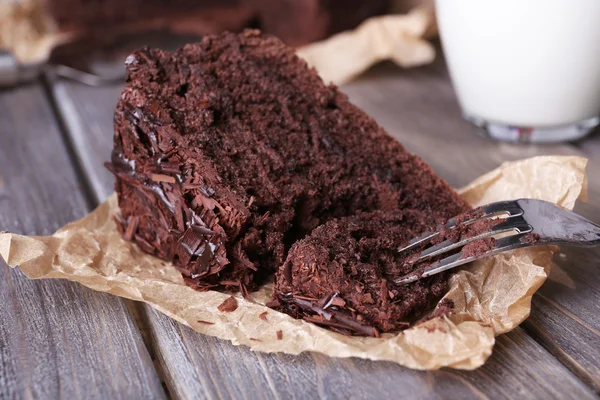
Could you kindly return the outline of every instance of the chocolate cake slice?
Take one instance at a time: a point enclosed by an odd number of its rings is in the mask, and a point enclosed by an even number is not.
[[[291,246],[321,224],[334,219],[371,211],[415,210],[433,221],[442,221],[467,209],[468,205],[419,158],[409,153],[335,87],[324,84],[315,72],[277,39],[251,30],[238,35],[229,33],[204,37],[200,43],[188,45],[173,53],[147,48],[136,52],[127,59],[128,81],[119,101],[115,117],[114,150],[109,168],[114,172],[121,213],[119,225],[125,239],[135,241],[144,251],[173,262],[183,274],[187,283],[196,289],[219,288],[246,291],[263,282],[283,264]]]

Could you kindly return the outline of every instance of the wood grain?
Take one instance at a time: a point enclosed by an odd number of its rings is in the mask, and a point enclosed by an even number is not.
[[[60,110],[66,128],[70,134],[66,139],[71,141],[72,147],[81,150],[75,154],[78,163],[83,171],[93,172],[95,178],[90,180],[92,195],[96,197],[96,201],[100,202],[107,198],[113,191],[113,185],[114,179],[112,175],[103,165],[103,161],[109,161],[112,148],[113,117],[116,104],[121,91],[121,86],[115,85],[103,87],[91,88],[84,85],[73,84],[69,85],[57,84],[52,89],[59,102]]]
[[[17,270],[10,269],[0,260],[0,398],[123,398],[165,398],[165,393],[135,324],[122,300],[63,280],[28,280]],[[78,184],[54,117],[44,92],[38,85],[0,92],[0,229],[27,234],[49,234],[65,223],[81,217],[87,212],[84,199],[77,188]]]
[[[377,363],[364,360],[339,360],[317,355],[293,356],[256,354],[217,339],[200,335],[146,307],[146,315],[154,349],[163,367],[170,391],[177,398],[204,397],[312,398],[317,397],[395,397],[403,393],[412,398],[444,398],[450,393],[457,398],[538,398],[542,396],[570,398],[593,397],[593,393],[539,344],[521,330],[499,337],[498,349],[484,367],[475,372],[459,372],[453,371],[421,372],[409,370],[390,363]],[[344,88],[354,102],[370,113],[412,151],[420,154],[451,184],[458,186],[510,159],[517,159],[547,153],[547,148],[535,146],[513,146],[494,143],[485,138],[477,136],[470,125],[462,120],[443,66],[438,65],[404,72],[387,65],[374,69],[364,78]],[[68,126],[78,127],[69,131],[81,157],[90,157],[86,171],[100,201],[112,190],[105,174],[96,172],[110,152],[112,132],[112,106],[121,88],[92,89],[64,81],[54,83],[54,92],[62,111]],[[550,151],[561,154],[579,154],[578,150],[569,146],[553,146]],[[104,132],[89,129],[85,126],[101,127]],[[104,121],[94,121],[98,117]]]
[[[262,398],[266,399],[363,398],[393,398],[442,399],[451,394],[453,398],[486,398],[497,399],[528,398],[595,398],[594,394],[557,360],[545,351],[519,328],[499,340],[497,350],[485,366],[474,372],[449,370],[423,372],[411,370],[388,362],[375,362],[359,359],[336,359],[318,354],[287,355],[254,353],[243,347],[237,347],[218,339],[202,335],[163,316],[155,310],[149,309],[150,324],[158,359],[169,371],[168,384],[175,398]]]

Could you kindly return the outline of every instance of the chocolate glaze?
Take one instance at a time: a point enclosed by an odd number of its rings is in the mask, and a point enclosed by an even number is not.
[[[186,229],[178,240],[172,254],[166,254],[174,261],[175,265],[188,280],[196,280],[209,273],[220,269],[222,265],[214,266],[216,254],[222,243],[222,238],[214,231],[207,227],[202,218],[191,211],[190,216],[185,222]],[[135,170],[135,161],[127,159],[118,145],[112,150],[111,162],[106,165],[116,176],[122,179],[126,179],[140,190],[148,190],[154,193],[167,208],[174,217],[176,208],[181,206],[169,200],[162,185],[151,180],[146,176]],[[161,168],[161,162],[166,155],[161,154],[155,157],[157,166],[163,173],[172,173],[180,170],[177,168]],[[127,118],[131,122],[138,123],[141,112],[137,111],[133,112],[138,115],[134,118]],[[151,243],[146,243],[146,247],[152,247]],[[204,194],[209,190],[204,189]]]

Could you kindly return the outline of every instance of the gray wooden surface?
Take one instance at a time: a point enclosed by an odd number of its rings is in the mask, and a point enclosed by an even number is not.
[[[75,325],[86,332],[102,328],[103,340],[69,343],[66,348],[74,354],[86,354],[85,360],[67,361],[51,353],[44,360],[60,370],[76,365],[94,372],[95,379],[80,378],[77,391],[48,391],[49,397],[84,397],[91,389],[110,396],[122,381],[128,381],[126,398],[164,396],[156,378],[160,374],[169,395],[175,398],[464,398],[596,398],[599,389],[600,349],[600,304],[599,251],[566,251],[558,259],[550,279],[534,298],[532,316],[522,327],[498,338],[494,353],[484,367],[472,372],[446,370],[431,372],[414,371],[389,363],[350,359],[332,359],[315,353],[295,356],[259,354],[220,340],[200,335],[146,306],[102,296],[65,281],[43,292],[48,298],[22,295],[21,289],[7,289],[2,281],[0,315],[11,315],[20,296],[38,301],[38,308],[67,291],[88,294],[71,299],[65,307],[45,310],[56,330]],[[45,235],[69,219],[76,219],[86,212],[86,205],[96,205],[112,192],[112,178],[101,164],[108,159],[112,143],[112,115],[121,87],[90,88],[72,82],[50,79],[47,97],[39,85],[0,94],[0,173],[4,175],[4,187],[0,177],[0,229]],[[361,79],[343,88],[355,103],[367,111],[410,150],[422,156],[442,177],[458,187],[505,161],[545,154],[587,155],[590,159],[590,204],[578,208],[581,213],[600,223],[600,180],[595,172],[600,166],[600,139],[597,135],[575,145],[519,146],[495,143],[477,135],[474,129],[462,119],[442,61],[405,72],[387,63],[373,69]],[[32,350],[24,339],[14,344],[12,323],[23,331],[39,329],[40,323],[18,315],[0,323],[0,388],[6,380],[17,397],[27,397],[34,371],[23,374],[18,369],[36,369],[36,361],[13,362],[17,348]],[[38,385],[56,386],[53,375],[36,377]],[[26,144],[36,138],[46,141],[42,153],[39,146]],[[93,308],[87,304],[93,295],[103,299]],[[56,347],[64,338],[49,332]],[[115,362],[119,369],[103,369],[106,362]],[[40,109],[34,118],[23,110]],[[30,225],[13,222],[15,214]],[[149,362],[149,353],[155,358],[155,370]],[[23,182],[15,183],[15,173]],[[65,191],[66,182],[73,187]],[[94,354],[102,354],[99,362]]]
[[[11,270],[1,261],[0,293],[0,398],[164,398],[165,394],[136,324],[121,299],[60,280],[28,280],[17,270]],[[81,217],[88,212],[53,112],[42,88],[38,84],[0,93],[0,229],[29,234],[49,234],[65,223]]]

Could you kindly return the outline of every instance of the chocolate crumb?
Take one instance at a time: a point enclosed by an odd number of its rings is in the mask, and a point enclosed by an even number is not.
[[[540,235],[536,233],[530,232],[521,237],[519,241],[524,244],[533,244],[537,243],[540,239]]]
[[[232,312],[236,310],[238,306],[237,300],[234,296],[230,296],[217,307],[219,311],[224,312]]]
[[[492,237],[491,238],[487,238],[475,240],[463,246],[461,258],[463,259],[473,257],[479,257],[490,251],[495,247],[496,243],[496,239]]]
[[[264,311],[266,312],[261,313],[259,316],[260,319],[264,321],[268,321],[267,317],[268,313],[268,312]]]
[[[282,340],[283,336],[283,334],[282,330],[277,330],[276,332],[277,340]]]
[[[450,299],[445,298],[440,301],[433,314],[434,317],[439,317],[450,314],[454,309],[454,302]]]
[[[429,333],[433,333],[437,331],[439,331],[443,333],[447,333],[447,330],[442,327],[438,326],[433,326],[425,325],[424,327],[428,332]]]

